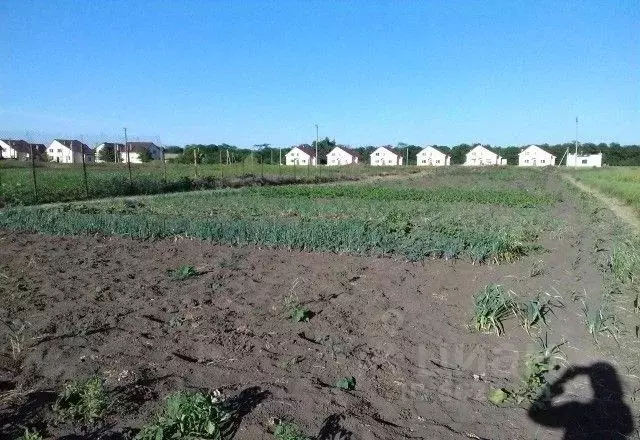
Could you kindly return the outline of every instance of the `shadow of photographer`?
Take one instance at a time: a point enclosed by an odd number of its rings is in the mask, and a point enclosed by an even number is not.
[[[528,412],[530,418],[537,423],[544,426],[565,429],[563,440],[626,439],[628,434],[633,433],[634,425],[630,409],[623,402],[624,396],[619,378],[614,367],[607,362],[599,362],[588,366],[569,367],[560,378],[542,392],[532,404]],[[580,376],[585,376],[589,379],[593,392],[593,398],[588,402],[573,401],[555,404],[553,400],[564,393],[564,384]]]

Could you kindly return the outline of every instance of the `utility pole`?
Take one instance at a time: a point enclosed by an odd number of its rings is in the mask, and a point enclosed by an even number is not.
[[[318,129],[318,125],[317,123],[315,124],[316,130],[316,140],[315,151],[316,161],[315,165],[317,168],[318,164],[318,146],[319,140]]]
[[[576,127],[575,146],[574,164],[574,168],[577,168],[577,163],[578,157],[577,159],[578,145],[578,118],[576,115]]]
[[[125,142],[124,146],[125,150],[129,176],[129,184],[131,193],[133,189],[132,174],[130,158],[130,149],[128,145],[127,130],[126,126],[124,129],[124,134]]]

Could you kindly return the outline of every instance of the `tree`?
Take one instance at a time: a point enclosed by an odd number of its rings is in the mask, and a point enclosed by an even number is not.
[[[113,145],[106,145],[98,151],[98,153],[97,157],[99,161],[108,162],[115,162],[115,153]]]
[[[139,158],[141,162],[146,163],[150,162],[154,159],[153,158],[150,152],[147,148],[144,148],[139,154]]]

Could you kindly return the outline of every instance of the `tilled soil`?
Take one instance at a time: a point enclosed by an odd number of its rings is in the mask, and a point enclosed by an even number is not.
[[[460,261],[427,261],[415,263],[395,259],[225,246],[187,239],[146,241],[106,237],[52,237],[0,230],[0,317],[4,322],[19,319],[28,323],[19,355],[11,356],[8,328],[0,330],[3,352],[0,362],[0,437],[10,438],[29,426],[37,426],[53,438],[124,438],[147,421],[168,393],[184,389],[221,389],[238,408],[239,424],[234,439],[272,439],[267,427],[270,417],[296,421],[310,437],[325,439],[481,438],[492,439],[562,438],[568,420],[552,431],[528,418],[527,404],[498,407],[486,401],[489,389],[519,385],[523,356],[534,347],[538,336],[563,345],[566,364],[585,365],[603,359],[616,342],[604,336],[597,347],[586,331],[575,296],[581,292],[587,300],[600,294],[603,281],[601,268],[608,244],[595,235],[569,199],[558,206],[556,214],[569,225],[542,238],[546,251],[503,265],[474,265]],[[478,333],[469,327],[474,293],[495,282],[523,297],[533,297],[538,291],[557,295],[566,306],[548,317],[548,324],[528,335],[513,318],[505,323],[504,335]],[[105,424],[83,433],[68,425],[52,423],[51,404],[64,381],[98,372],[104,376],[119,402]],[[315,314],[309,322],[293,323],[283,310],[283,299],[291,294]],[[637,384],[613,358],[605,359],[616,366],[630,405]],[[201,275],[175,282],[167,272],[185,264],[196,266]],[[586,381],[578,381],[568,391],[568,398],[586,401],[593,395]],[[333,385],[344,376],[355,376],[357,383],[354,391],[337,390]]]

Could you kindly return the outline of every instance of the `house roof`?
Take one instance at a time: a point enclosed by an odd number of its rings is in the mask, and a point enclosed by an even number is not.
[[[85,144],[77,140],[54,139],[55,141],[61,144],[75,152],[87,154],[94,154],[93,150]]]
[[[525,151],[532,148],[541,150],[542,151],[549,154],[553,157],[557,157],[548,151],[536,145],[533,144],[526,147],[521,151],[517,154],[519,155],[523,154]]]
[[[31,150],[31,144],[23,140],[6,139],[2,139],[1,141],[6,144],[10,146],[13,149],[21,153],[24,153],[29,154]]]
[[[337,146],[333,148],[335,149],[339,149],[344,151],[354,157],[360,158],[360,154],[355,150],[344,146]]]
[[[382,148],[387,150],[393,154],[399,157],[402,157],[402,155],[397,152],[396,152],[394,147],[390,145],[386,145],[376,148],[377,149]]]
[[[298,149],[302,151],[306,154],[312,157],[316,157],[315,154],[315,150],[309,146],[301,145],[297,146],[292,147],[292,150],[297,148]]]
[[[124,149],[124,144],[122,143],[103,142],[97,147],[105,146],[103,147],[112,148]]]
[[[428,148],[431,148],[441,153],[447,155],[445,156],[450,156],[450,151],[444,148],[439,147],[434,145],[430,145],[425,147],[421,150],[421,152]]]
[[[467,154],[476,149],[481,147],[482,148],[498,156],[498,157],[502,157],[500,153],[500,152],[493,148],[483,145],[477,145],[473,147],[472,147],[470,151]]]
[[[129,152],[140,153],[144,151],[148,151],[152,148],[160,149],[157,145],[152,142],[127,142],[127,145]]]
[[[31,144],[33,147],[35,152],[39,154],[42,154],[46,152],[46,146],[43,144],[33,143],[35,144]]]

